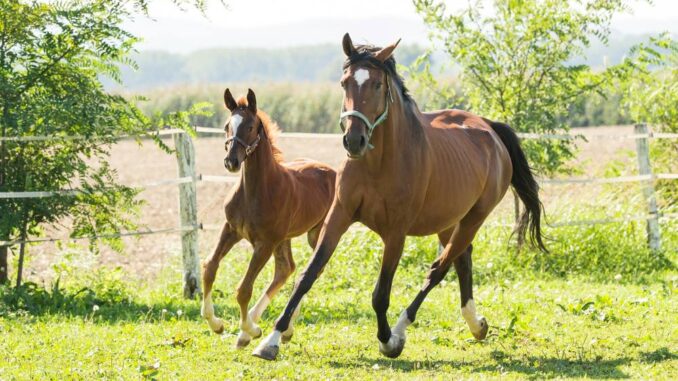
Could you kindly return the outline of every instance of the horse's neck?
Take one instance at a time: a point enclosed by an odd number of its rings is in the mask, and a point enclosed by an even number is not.
[[[274,181],[277,176],[283,169],[281,165],[276,161],[270,141],[268,137],[262,136],[261,142],[255,150],[243,163],[242,185],[246,195],[254,196],[270,190],[270,184]]]
[[[419,142],[413,140],[412,126],[407,125],[413,122],[407,115],[405,107],[408,107],[400,97],[391,105],[390,115],[382,125],[378,126],[372,142],[375,148],[367,152],[365,162],[368,167],[369,172],[373,174],[381,174],[387,176],[392,176],[391,172],[395,171],[403,167],[398,163],[401,161],[406,161],[419,154],[419,150],[425,150],[424,141]]]

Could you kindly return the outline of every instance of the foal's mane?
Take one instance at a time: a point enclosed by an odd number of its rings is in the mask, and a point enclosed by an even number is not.
[[[409,120],[407,124],[410,128],[414,137],[422,139],[424,135],[422,126],[418,121],[417,115],[419,111],[418,107],[404,83],[404,78],[396,71],[396,62],[393,55],[382,62],[375,57],[375,53],[383,48],[368,44],[359,44],[354,46],[355,50],[353,54],[346,59],[343,65],[344,70],[352,65],[360,63],[382,70],[392,79],[395,84],[396,90],[401,96],[406,116]]]
[[[267,113],[257,108],[257,116],[262,125],[263,139],[269,142],[274,158],[276,162],[283,162],[283,153],[276,145],[276,139],[281,131],[277,123],[273,122]],[[244,108],[248,107],[248,101],[244,96],[237,100],[237,105]]]

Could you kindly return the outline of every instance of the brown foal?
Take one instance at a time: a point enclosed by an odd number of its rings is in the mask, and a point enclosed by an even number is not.
[[[215,333],[221,333],[224,329],[223,321],[215,317],[211,296],[212,289],[219,263],[232,247],[243,238],[250,242],[254,249],[247,271],[237,289],[237,300],[240,306],[240,332],[236,344],[238,348],[248,345],[251,339],[261,336],[261,330],[256,324],[267,306],[295,269],[290,239],[308,232],[308,241],[311,247],[315,246],[321,226],[333,199],[336,173],[327,165],[309,160],[297,160],[283,164],[281,151],[274,145],[278,129],[265,113],[257,109],[255,93],[250,89],[246,97],[236,101],[227,88],[224,94],[225,104],[232,114],[225,127],[227,156],[224,160],[225,167],[232,172],[237,172],[243,167],[239,181],[231,191],[225,202],[226,219],[218,242],[211,256],[204,261],[202,278],[204,295],[201,313]],[[248,311],[248,305],[252,295],[253,283],[272,254],[275,261],[274,277],[267,289],[253,308]],[[291,323],[282,336],[286,342],[292,335]]]
[[[340,238],[352,223],[361,222],[378,234],[385,244],[381,270],[373,294],[372,304],[377,316],[379,347],[384,355],[395,358],[402,352],[405,342],[405,330],[415,319],[417,311],[427,295],[443,278],[453,264],[459,277],[462,313],[473,335],[481,341],[489,331],[486,319],[476,314],[472,291],[472,242],[480,227],[511,185],[525,205],[525,211],[516,228],[520,239],[529,231],[533,243],[543,249],[540,228],[541,204],[538,197],[538,189],[515,133],[505,124],[493,122],[464,111],[446,110],[423,113],[419,111],[396,71],[392,54],[398,42],[382,49],[364,45],[354,46],[347,33],[343,41],[343,49],[347,57],[341,81],[344,92],[343,112],[340,117],[345,133],[343,138],[348,157],[339,172],[336,195],[322,230],[312,260],[301,276],[285,309],[276,322],[275,331],[259,344],[253,354],[264,359],[274,359],[278,353],[280,340],[303,296],[308,292],[330,258]],[[425,282],[413,301],[401,314],[395,326],[391,330],[387,320],[392,281],[399,262],[407,235],[421,236],[436,234],[444,248],[432,265]]]

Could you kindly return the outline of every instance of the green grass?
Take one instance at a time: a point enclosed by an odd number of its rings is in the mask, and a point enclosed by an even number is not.
[[[506,250],[507,229],[483,229],[477,240],[474,253],[475,296],[479,312],[489,320],[491,330],[485,342],[475,342],[460,315],[458,285],[453,271],[429,296],[408,332],[408,340],[401,358],[393,360],[380,356],[376,335],[376,321],[371,306],[371,291],[378,272],[382,244],[372,233],[348,233],[319,281],[305,299],[293,342],[283,345],[277,362],[265,362],[250,356],[254,344],[244,350],[234,350],[238,324],[238,310],[233,291],[250,257],[249,247],[237,247],[222,263],[216,284],[215,303],[218,315],[226,321],[226,333],[221,336],[211,333],[199,314],[200,302],[182,300],[178,258],[175,266],[152,281],[132,280],[120,271],[102,269],[83,275],[67,265],[60,265],[61,281],[46,289],[30,284],[19,290],[0,288],[0,379],[257,379],[488,379],[596,378],[678,379],[678,273],[675,268],[678,236],[675,222],[664,226],[664,253],[645,251],[642,224],[638,223],[550,230],[552,253],[544,256],[528,250],[518,254]],[[436,242],[430,238],[409,239],[394,284],[389,316],[392,323],[415,295],[435,254]],[[269,333],[292,288],[288,284],[261,319],[265,335]],[[307,262],[311,252],[301,240],[296,240],[294,250],[300,269]],[[270,263],[256,282],[254,302],[272,274]]]

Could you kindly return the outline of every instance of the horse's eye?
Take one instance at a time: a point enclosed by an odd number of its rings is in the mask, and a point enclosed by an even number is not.
[[[382,85],[382,83],[380,82],[376,82],[375,85],[376,89],[380,89]]]

